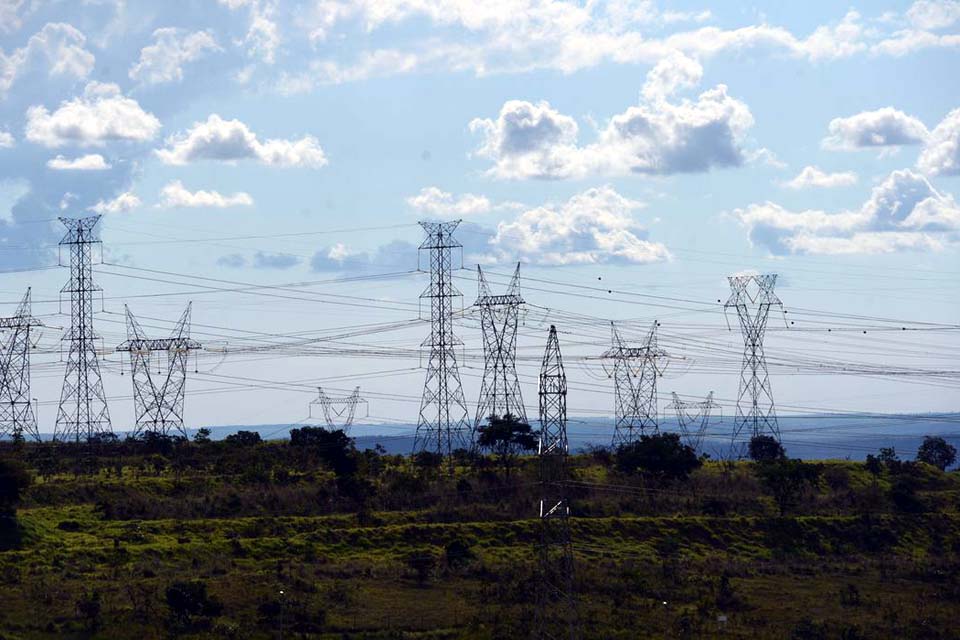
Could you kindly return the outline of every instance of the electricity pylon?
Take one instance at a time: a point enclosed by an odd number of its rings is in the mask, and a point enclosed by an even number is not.
[[[174,429],[184,437],[188,437],[184,424],[184,405],[188,358],[190,351],[201,348],[200,343],[190,338],[191,302],[187,306],[174,328],[169,338],[157,339],[148,338],[129,308],[125,307],[126,312],[127,340],[116,348],[117,352],[127,352],[130,358],[134,396],[135,418],[134,437],[140,436],[144,431],[166,436]],[[160,365],[156,366],[159,379],[154,378],[152,363],[154,356],[166,354],[166,370]]]
[[[567,383],[555,326],[551,326],[539,378],[539,410],[541,427],[538,452],[540,467],[541,497],[539,507],[541,535],[538,547],[538,576],[536,600],[534,637],[540,639],[568,638],[572,640],[578,637],[575,594],[573,585],[574,563],[569,525],[569,505],[566,488],[568,479],[567,460],[569,449],[567,433]]]
[[[36,417],[31,400],[30,359],[31,338],[30,334],[33,327],[41,327],[42,323],[31,315],[31,289],[28,288],[13,317],[0,318],[0,329],[6,333],[0,344],[0,436],[28,436],[40,442]]]
[[[477,431],[490,416],[501,417],[508,414],[527,424],[527,420],[516,369],[515,358],[520,309],[524,302],[519,290],[519,274],[520,264],[518,263],[506,293],[502,295],[493,295],[481,268],[477,266],[479,292],[475,305],[480,311],[483,340],[484,370],[477,410],[473,427],[472,441],[476,443]]]
[[[715,392],[711,391],[703,402],[682,402],[676,392],[672,392],[673,401],[670,407],[676,411],[680,431],[684,442],[695,451],[700,452],[703,440],[706,434],[712,411],[719,406],[712,400]]]
[[[356,416],[357,407],[361,404],[366,405],[366,400],[360,397],[360,389],[358,385],[349,396],[332,398],[327,395],[322,387],[318,387],[318,398],[310,403],[311,411],[309,417],[313,417],[312,407],[317,405],[321,407],[324,419],[328,426],[334,429],[342,429],[347,433]]]
[[[430,346],[430,352],[413,451],[433,451],[442,455],[448,455],[458,448],[469,448],[469,420],[455,353],[456,346],[460,344],[453,330],[453,299],[461,295],[452,282],[453,251],[463,247],[452,235],[460,220],[445,222],[419,222],[428,235],[418,249],[429,252],[430,266],[430,285],[419,297],[430,300],[431,333],[421,346]]]
[[[613,361],[613,375],[615,387],[615,427],[612,443],[615,447],[635,441],[648,430],[658,432],[657,380],[663,369],[661,362],[668,355],[657,345],[657,322],[653,322],[642,347],[627,347],[621,338],[614,323],[611,323],[612,345],[601,357]]]
[[[102,290],[94,284],[92,265],[92,245],[101,243],[94,233],[94,228],[100,219],[99,215],[78,219],[58,218],[68,229],[59,246],[68,248],[70,253],[70,279],[60,292],[70,294],[71,306],[71,325],[62,338],[70,343],[69,352],[53,438],[58,441],[72,440],[79,443],[100,435],[112,433],[109,412],[103,387],[95,341],[98,337],[93,328],[93,294]]]
[[[780,435],[773,396],[763,348],[763,340],[771,306],[783,306],[774,292],[777,274],[734,276],[728,277],[732,294],[724,306],[725,311],[732,307],[736,309],[744,342],[744,349],[735,419],[733,427],[732,438],[735,442],[743,429],[748,428],[752,436],[770,434],[779,441]]]

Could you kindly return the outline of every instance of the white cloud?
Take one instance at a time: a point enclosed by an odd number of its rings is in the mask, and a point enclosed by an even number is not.
[[[960,207],[949,194],[939,192],[921,175],[907,169],[892,172],[884,181],[873,189],[870,198],[858,209],[830,213],[820,210],[791,211],[773,202],[754,204],[735,211],[734,215],[748,230],[751,243],[768,248],[772,254],[813,253],[881,253],[909,249],[937,249],[957,241],[960,228]]]
[[[939,29],[949,27],[960,19],[960,0],[916,0],[906,12],[906,16],[913,26],[920,29]]]
[[[69,76],[77,78],[86,78],[94,67],[95,56],[85,49],[86,39],[81,32],[71,25],[64,23],[48,23],[32,36],[24,47],[15,49],[9,55],[0,50],[0,97],[8,91],[17,78],[39,61],[46,63],[49,76]],[[0,11],[0,18],[4,15],[5,11]]]
[[[492,205],[488,198],[467,193],[457,197],[436,187],[424,187],[418,195],[407,198],[408,205],[421,212],[436,215],[471,215],[485,213],[491,211]]]
[[[271,65],[275,62],[277,50],[281,43],[279,28],[274,16],[276,9],[275,3],[270,0],[218,0],[220,4],[225,6],[232,10],[236,10],[247,7],[249,12],[249,23],[247,33],[243,40],[237,43],[247,45],[247,52],[250,57],[258,57],[266,63]],[[323,5],[324,1],[317,4]]]
[[[815,166],[806,166],[797,176],[790,180],[782,184],[786,187],[797,190],[809,188],[813,187],[818,188],[829,188],[849,186],[857,183],[858,179],[857,174],[853,172],[843,172],[827,173]]]
[[[918,160],[917,165],[919,169],[930,175],[960,175],[960,107],[950,112],[932,131]]]
[[[51,169],[56,170],[78,170],[87,171],[106,170],[111,168],[110,164],[106,162],[103,156],[99,154],[88,154],[74,158],[67,158],[62,155],[58,155],[54,158],[47,161],[46,166]]]
[[[8,132],[0,130],[0,148],[11,148],[15,146],[15,140],[13,136]]]
[[[85,87],[84,95],[62,103],[58,109],[51,114],[44,106],[32,106],[27,111],[26,138],[32,142],[39,143],[49,147],[57,147],[69,144],[100,146],[109,141],[144,141],[152,139],[160,128],[160,122],[154,115],[143,110],[136,100],[122,95],[118,86],[110,83],[89,82]]]
[[[296,140],[270,139],[262,141],[240,120],[225,120],[216,114],[211,114],[205,122],[196,122],[188,131],[168,138],[165,149],[156,150],[157,155],[165,164],[182,165],[198,160],[236,161],[246,159],[254,159],[265,165],[284,167],[307,167],[318,168],[327,164],[327,158],[315,137],[309,135]]]
[[[159,206],[172,208],[179,207],[197,207],[224,208],[236,206],[249,206],[254,204],[251,196],[244,192],[238,192],[231,195],[225,195],[215,191],[199,190],[195,192],[191,192],[185,188],[181,181],[175,180],[162,187]]]
[[[270,254],[259,251],[254,254],[252,267],[266,269],[288,269],[295,266],[300,263],[300,258],[296,256],[288,254]]]
[[[642,92],[645,100],[612,117],[600,132],[596,142],[583,146],[577,144],[578,126],[572,117],[561,114],[545,102],[534,104],[524,101],[512,100],[505,103],[496,119],[473,119],[469,128],[483,137],[477,153],[496,162],[490,173],[501,178],[577,178],[589,175],[669,174],[706,171],[712,168],[739,166],[745,161],[743,146],[745,133],[754,122],[747,105],[729,96],[725,84],[699,94],[695,101],[686,99],[671,103],[668,98],[673,91],[696,84],[702,73],[699,64],[689,58],[674,57],[650,70]]]
[[[932,48],[960,48],[960,35],[954,34],[939,35],[928,31],[912,29],[895,31],[891,36],[882,40],[871,47],[871,52],[880,55],[888,55],[894,57],[901,57],[923,49]]]
[[[155,44],[144,47],[141,51],[139,61],[131,67],[128,74],[131,79],[146,85],[179,81],[183,78],[183,65],[200,58],[206,52],[220,49],[210,31],[199,31],[187,34],[176,28],[162,28],[154,31]]]
[[[139,198],[131,192],[120,193],[115,199],[105,201],[101,200],[89,209],[97,213],[104,214],[109,214],[126,213],[140,206],[141,202]]]
[[[669,260],[672,256],[663,244],[647,240],[645,230],[634,220],[633,212],[642,207],[642,203],[624,197],[609,186],[589,189],[576,195],[561,205],[546,205],[522,212],[513,220],[499,223],[496,234],[489,242],[490,258],[500,261],[522,260],[533,263],[565,265],[570,264],[592,264],[614,262],[642,264]]]
[[[22,18],[20,15],[20,11],[26,0],[0,0],[0,32],[9,33],[17,31],[22,25]]]
[[[822,146],[827,149],[838,150],[854,150],[864,148],[918,144],[923,142],[929,134],[926,127],[920,120],[891,107],[886,107],[872,111],[867,111],[843,118],[835,118],[829,124],[829,136],[822,141]]]

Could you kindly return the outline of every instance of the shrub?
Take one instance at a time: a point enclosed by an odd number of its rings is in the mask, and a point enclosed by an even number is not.
[[[703,465],[694,450],[680,441],[680,435],[673,433],[664,433],[650,436],[643,435],[639,440],[619,446],[615,454],[617,467],[620,471],[627,473],[639,472],[658,479],[685,480],[696,469]]]
[[[748,449],[750,458],[757,462],[769,462],[777,460],[781,460],[785,458],[785,450],[779,441],[774,437],[767,435],[756,435],[751,438]]]
[[[234,434],[229,435],[223,440],[228,443],[235,446],[248,447],[254,446],[262,442],[261,436],[258,432],[254,432],[241,430]]]
[[[222,608],[222,603],[207,594],[207,584],[199,579],[190,581],[175,582],[168,586],[165,593],[166,602],[176,620],[182,623],[189,623],[192,616],[200,615],[214,617],[220,615]]]
[[[925,436],[923,442],[919,448],[917,453],[916,460],[922,462],[932,465],[943,471],[954,463],[957,457],[957,449],[945,441],[942,437],[936,436]]]

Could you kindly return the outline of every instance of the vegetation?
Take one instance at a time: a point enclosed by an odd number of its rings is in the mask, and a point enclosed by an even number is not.
[[[0,553],[0,635],[12,638],[82,637],[147,639],[172,637],[276,638],[280,636],[329,640],[349,638],[485,639],[529,637],[538,532],[537,460],[517,449],[505,468],[499,450],[489,456],[458,452],[452,466],[429,454],[407,457],[357,449],[342,433],[304,427],[284,443],[240,436],[228,441],[163,439],[65,446],[0,443],[0,492],[7,517],[15,513],[18,533]],[[587,638],[748,636],[758,638],[952,638],[960,599],[960,473],[942,470],[934,459],[901,460],[893,450],[879,452],[869,464],[847,461],[802,462],[781,456],[759,462],[700,460],[671,435],[649,437],[617,451],[596,450],[570,458],[572,529],[582,625]]]

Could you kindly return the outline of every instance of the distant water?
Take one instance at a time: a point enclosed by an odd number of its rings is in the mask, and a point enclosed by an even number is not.
[[[945,414],[876,414],[789,416],[778,419],[782,441],[790,456],[808,459],[843,459],[862,460],[870,453],[876,453],[881,447],[894,447],[901,458],[912,460],[925,435],[940,435],[960,450],[960,413]],[[359,449],[373,448],[378,444],[391,453],[407,453],[412,450],[416,426],[412,424],[394,424],[388,425],[365,424],[352,426],[350,431]],[[568,429],[571,448],[575,451],[594,446],[610,445],[613,431],[613,419],[571,417]],[[727,416],[724,421],[709,424],[701,449],[715,458],[730,455],[732,419]],[[265,439],[288,439],[290,429],[300,425],[271,424],[243,426],[208,426],[216,440],[241,430],[256,431]],[[664,418],[660,424],[661,431],[678,431],[676,420]],[[742,434],[737,446],[743,447],[750,434]]]

